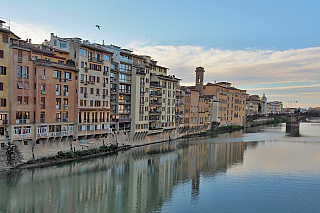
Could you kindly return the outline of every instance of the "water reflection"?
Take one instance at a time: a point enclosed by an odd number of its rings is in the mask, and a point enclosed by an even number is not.
[[[166,199],[170,198],[174,187],[180,183],[191,182],[191,192],[192,202],[197,202],[200,193],[200,176],[213,176],[217,173],[224,172],[231,166],[243,162],[244,151],[248,145],[242,142],[224,143],[199,143],[195,141],[178,141],[169,143],[153,145],[137,148],[110,156],[72,163],[65,165],[38,169],[0,173],[0,212],[149,212],[158,209]]]

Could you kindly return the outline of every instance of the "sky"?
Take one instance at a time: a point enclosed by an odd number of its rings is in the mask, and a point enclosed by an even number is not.
[[[249,94],[256,94],[262,96],[264,92],[269,101],[282,101],[285,107],[310,107],[320,106],[320,17],[319,13],[320,1],[306,0],[270,0],[266,1],[248,0],[200,0],[196,1],[182,0],[164,0],[160,1],[142,0],[126,1],[122,0],[62,1],[11,0],[1,2],[0,17],[10,21],[11,30],[23,39],[31,38],[33,43],[40,43],[45,39],[50,39],[50,33],[63,37],[77,37],[99,43],[112,44],[131,49],[137,54],[149,55],[161,65],[170,68],[168,73],[182,79],[181,85],[194,85],[195,79],[195,67],[200,66],[205,68],[205,82],[224,81],[231,82],[233,86],[242,89],[246,89]],[[97,24],[101,26],[101,31],[96,28]]]

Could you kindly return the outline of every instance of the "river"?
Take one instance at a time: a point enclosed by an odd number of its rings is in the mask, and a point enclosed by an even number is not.
[[[0,212],[111,212],[252,212],[319,212],[320,206],[320,124],[301,123],[300,128],[300,137],[293,137],[285,132],[285,125],[263,127],[226,134],[213,138],[202,138],[181,140],[135,148],[112,155],[55,166],[5,172],[0,173]]]

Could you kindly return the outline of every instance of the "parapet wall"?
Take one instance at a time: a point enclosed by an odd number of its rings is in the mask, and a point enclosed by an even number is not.
[[[164,129],[160,131],[153,131],[151,134],[146,132],[137,133],[134,135],[130,135],[130,133],[114,133],[103,136],[92,136],[80,137],[75,140],[71,137],[58,137],[46,138],[35,141],[14,141],[11,145],[6,144],[4,147],[0,147],[0,169],[3,168],[15,166],[33,160],[40,159],[40,158],[56,156],[58,152],[63,152],[85,150],[98,148],[102,146],[108,146],[112,144],[117,144],[120,146],[126,145],[137,146],[166,141],[177,139],[185,135],[198,133],[207,130],[206,126],[201,127],[189,128],[189,127],[173,129]]]

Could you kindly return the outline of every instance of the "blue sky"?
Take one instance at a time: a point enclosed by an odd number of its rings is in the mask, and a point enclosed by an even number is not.
[[[291,106],[287,102],[293,100],[298,102],[294,106],[308,107],[313,106],[320,106],[320,79],[319,75],[320,59],[320,31],[319,16],[320,1],[290,1],[278,0],[260,1],[252,0],[196,1],[176,0],[148,1],[144,0],[128,1],[119,0],[115,1],[59,1],[17,1],[3,1],[0,10],[0,16],[9,19],[11,23],[11,29],[22,38],[30,37],[35,44],[49,38],[50,31],[62,37],[78,37],[99,43],[103,41],[125,47],[134,48],[138,54],[149,54],[162,65],[170,68],[170,73],[183,79],[182,84],[194,84],[194,68],[200,65],[206,68],[205,81],[231,81],[233,85],[242,89],[247,89],[250,94],[266,94],[269,100],[279,100],[284,102],[285,106]],[[96,23],[102,26],[100,31],[95,28]]]

